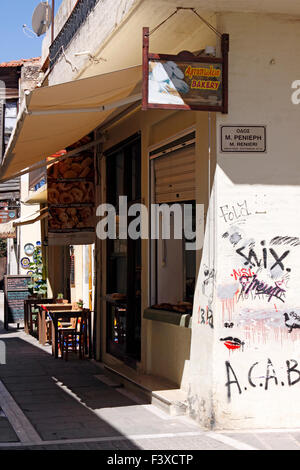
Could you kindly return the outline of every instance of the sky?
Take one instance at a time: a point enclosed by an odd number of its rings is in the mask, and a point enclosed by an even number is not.
[[[31,21],[33,13],[40,0],[0,0],[0,62],[6,62],[12,60],[17,60],[23,58],[37,57],[41,55],[42,42],[44,35],[37,37],[26,28],[26,35],[23,31],[23,25],[26,24],[29,29],[32,29]],[[55,0],[55,12],[57,11],[63,0]],[[49,4],[52,5],[52,0],[49,0]]]

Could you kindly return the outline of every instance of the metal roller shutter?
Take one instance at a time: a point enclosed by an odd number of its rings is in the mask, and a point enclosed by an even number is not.
[[[155,195],[155,203],[165,203],[195,200],[195,145],[191,144],[183,148],[171,152],[166,155],[158,157],[154,159]]]

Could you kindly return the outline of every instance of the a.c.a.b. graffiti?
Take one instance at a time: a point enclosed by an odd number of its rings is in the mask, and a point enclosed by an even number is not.
[[[290,387],[300,383],[300,364],[298,367],[298,361],[294,359],[285,360],[285,366],[279,370],[284,369],[284,374],[280,378],[277,371],[276,371],[270,358],[269,358],[264,362],[255,362],[248,368],[243,368],[246,374],[242,377],[236,373],[230,361],[225,361],[226,376],[227,380],[225,384],[227,391],[227,397],[229,401],[236,392],[240,395],[255,388],[259,388],[266,392],[272,387],[283,387],[287,386]]]

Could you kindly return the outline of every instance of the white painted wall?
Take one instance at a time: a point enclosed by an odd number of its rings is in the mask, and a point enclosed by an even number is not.
[[[27,243],[31,243],[35,246],[37,241],[41,241],[41,223],[38,221],[33,224],[23,225],[18,228],[18,239],[20,254],[19,261],[24,257],[28,257],[24,251],[24,247]],[[21,218],[28,218],[29,219],[34,218],[40,214],[35,213],[40,210],[40,204],[34,204],[26,205],[22,202],[28,197],[29,175],[27,174],[22,176],[21,176],[20,199],[21,200],[20,207],[20,214]],[[20,274],[26,274],[28,270],[23,268],[19,262],[19,275]],[[28,259],[32,260],[31,255]],[[32,218],[32,214],[35,214]]]
[[[88,55],[82,55],[76,56],[75,54],[88,51],[93,56],[97,53],[98,49],[107,39],[112,32],[116,29],[135,3],[138,3],[137,0],[116,0],[112,2],[111,0],[101,0],[96,4],[95,8],[91,11],[86,20],[76,33],[71,42],[65,49],[65,54],[60,57],[54,67],[49,76],[49,84],[51,85],[68,81],[74,80],[82,69],[92,63]],[[69,16],[75,4],[75,0],[65,0],[62,4],[55,18],[56,29],[55,37]],[[45,60],[49,52],[50,38],[50,29],[43,42],[43,56]]]
[[[14,242],[14,238],[10,238],[8,239],[7,240],[7,274],[14,275],[18,274],[17,250],[17,246]]]
[[[274,15],[226,13],[219,15],[219,30],[230,34],[229,92],[229,115],[217,114],[217,167],[214,183],[215,190],[210,201],[211,230],[206,233],[204,253],[197,286],[193,318],[192,347],[190,366],[189,403],[190,413],[205,425],[220,428],[291,427],[299,425],[300,409],[298,405],[300,381],[300,329],[288,330],[283,313],[300,315],[300,254],[298,209],[300,201],[300,169],[299,146],[300,107],[291,103],[291,82],[299,78],[300,41],[299,18]],[[220,153],[220,124],[238,125],[267,125],[267,153],[255,155],[250,153],[227,155]],[[260,281],[272,287],[278,286],[285,291],[278,295],[256,295],[257,291],[251,283],[254,278],[249,278],[245,289],[250,288],[249,297],[244,299],[241,280],[233,272],[248,267],[246,258],[252,248],[253,252],[251,269]],[[244,344],[239,349],[231,350],[225,346],[225,337],[239,338]],[[207,321],[206,309],[210,302],[213,315],[213,329]],[[274,237],[297,237],[277,244]],[[207,268],[212,278],[205,282],[209,276],[203,274]],[[231,328],[225,327],[225,322],[234,324]],[[263,248],[268,255],[264,262]]]

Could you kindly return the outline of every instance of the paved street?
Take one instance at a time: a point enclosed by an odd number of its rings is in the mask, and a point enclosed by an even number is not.
[[[0,416],[0,449],[96,449],[119,450],[235,450],[300,449],[300,430],[277,432],[273,430],[262,430],[255,432],[205,432],[194,422],[186,417],[171,417],[152,405],[147,404],[125,389],[112,383],[103,373],[101,366],[93,361],[73,359],[67,362],[60,359],[53,359],[49,347],[41,347],[36,340],[22,332],[11,331],[1,333],[0,338],[6,345],[6,364],[0,366],[0,406],[2,410]]]

